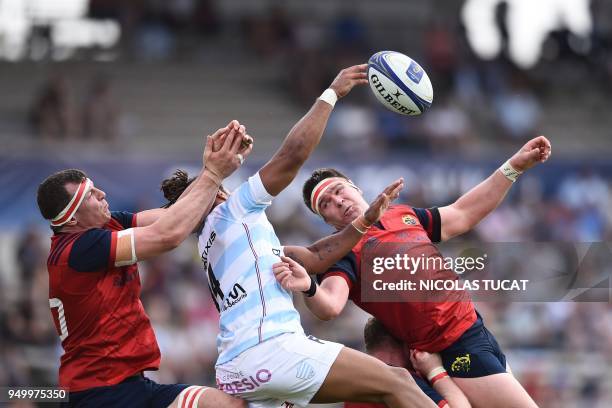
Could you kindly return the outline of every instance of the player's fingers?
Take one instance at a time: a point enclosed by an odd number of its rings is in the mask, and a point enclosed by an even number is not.
[[[235,140],[238,136],[235,128],[233,127],[232,127],[227,134],[227,135],[220,150],[229,151],[231,151],[231,148]]]
[[[211,154],[213,147],[214,142],[211,136],[207,136],[206,138],[206,142],[204,152],[204,156],[206,157]]]
[[[348,74],[347,73],[347,78],[355,80],[367,78],[367,73],[365,72],[353,72]]]
[[[277,280],[280,281],[284,280],[285,279],[291,275],[291,271],[290,270],[286,270],[276,275]]]
[[[286,278],[280,281],[282,287],[285,289],[290,291],[292,289],[291,286],[291,281],[290,277],[286,277]]]
[[[366,64],[360,64],[352,66],[348,68],[347,69],[348,72],[361,72],[366,70],[368,66],[367,62]]]
[[[234,153],[238,153],[239,150],[244,138],[244,135],[240,133],[240,128],[236,129],[236,135],[230,147],[230,152]]]
[[[227,132],[228,128],[228,126],[226,126],[216,130],[212,135],[210,135],[213,139],[217,139],[219,138]]]
[[[277,269],[288,268],[289,266],[289,264],[285,262],[278,262],[274,264],[273,265],[273,270]]]
[[[282,257],[281,255],[281,260],[289,265],[289,267],[298,267],[299,265],[296,261],[289,257],[283,255]]]
[[[383,193],[387,194],[391,194],[395,189],[403,183],[403,178],[400,178],[394,181],[386,187],[383,191]]]

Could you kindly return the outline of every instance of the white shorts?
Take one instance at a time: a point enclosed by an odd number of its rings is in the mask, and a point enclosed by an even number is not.
[[[323,383],[331,367],[343,346],[342,344],[320,340],[302,333],[286,333],[270,339],[245,351],[232,360],[216,367],[217,384],[220,390],[247,400],[250,408],[306,407]]]

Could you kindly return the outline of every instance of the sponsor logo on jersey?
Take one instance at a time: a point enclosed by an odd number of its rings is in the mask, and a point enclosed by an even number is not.
[[[462,372],[466,373],[469,372],[470,368],[471,361],[470,359],[470,355],[469,353],[462,356],[458,356],[451,365],[451,371],[454,372]]]
[[[224,311],[232,307],[248,296],[245,290],[240,284],[236,283],[228,294],[223,300],[223,311]]]
[[[207,241],[204,249],[201,255],[201,258],[204,266],[204,270],[208,270],[208,255],[211,247],[215,240],[216,236],[216,235],[215,231],[212,231]]]
[[[260,369],[254,375],[237,378],[233,381],[225,382],[221,382],[219,378],[216,379],[218,389],[229,394],[237,394],[251,391],[270,381],[273,373],[267,369]]]
[[[413,216],[409,215],[403,215],[402,218],[403,223],[409,225],[417,225],[417,221]]]

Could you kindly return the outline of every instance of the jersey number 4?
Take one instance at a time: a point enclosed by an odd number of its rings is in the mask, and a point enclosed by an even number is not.
[[[208,277],[209,285],[210,292],[218,312],[220,312],[220,303],[222,303],[224,299],[224,295],[219,282],[216,278],[213,271],[209,263],[207,273]]]
[[[68,330],[64,313],[64,309],[63,304],[60,299],[56,298],[51,298],[53,299],[49,299],[50,308],[52,309],[52,314],[54,321],[59,332],[60,340],[63,342],[68,335]],[[56,317],[53,311],[54,308],[57,308],[57,322]]]

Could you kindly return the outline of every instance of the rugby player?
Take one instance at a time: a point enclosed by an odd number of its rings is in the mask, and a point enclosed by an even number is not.
[[[222,180],[236,170],[253,147],[241,144],[250,139],[237,121],[232,122],[209,137],[203,157],[205,166],[184,196],[171,209],[153,209],[135,214],[110,211],[104,191],[96,187],[83,171],[72,169],[60,171],[46,178],[38,188],[37,201],[42,216],[50,221],[53,232],[47,266],[49,274],[49,301],[53,318],[64,350],[59,368],[59,385],[69,391],[69,407],[165,407],[192,408],[245,407],[245,402],[214,389],[184,384],[158,384],[142,375],[145,370],[158,370],[161,356],[152,326],[139,298],[141,285],[137,262],[157,256],[178,246],[200,222],[212,204]],[[223,142],[215,152],[212,146],[223,134]]]
[[[307,307],[319,318],[329,320],[339,315],[349,299],[382,322],[392,335],[406,343],[408,348],[440,354],[445,368],[475,407],[536,407],[534,402],[508,369],[506,359],[493,335],[486,329],[467,292],[455,291],[452,295],[454,301],[444,302],[411,301],[401,302],[366,302],[361,299],[361,257],[365,242],[402,243],[407,255],[418,256],[424,252],[434,256],[441,256],[433,243],[447,240],[470,230],[499,205],[521,173],[548,159],[551,153],[551,143],[542,135],[527,142],[524,146],[489,177],[450,205],[438,208],[423,209],[402,205],[392,206],[375,226],[360,226],[364,232],[363,238],[344,258],[318,277],[320,284],[314,295],[305,299]],[[361,192],[346,176],[333,169],[317,169],[304,184],[303,197],[308,208],[331,226],[339,230],[354,222],[367,206]],[[283,277],[285,286],[304,287],[310,278],[299,268],[285,262],[285,266],[293,272]],[[393,257],[397,255],[397,245],[372,245],[367,248],[380,257]],[[443,271],[415,271],[419,275],[443,273]],[[285,252],[300,263],[299,254]]]
[[[421,389],[438,407],[455,408],[470,408],[469,401],[441,366],[441,358],[436,354],[405,349],[400,341],[391,336],[381,323],[374,318],[370,318],[364,328],[364,339],[366,352],[389,365],[407,368]],[[384,408],[384,405],[369,403],[345,403],[344,408]]]
[[[383,402],[392,408],[436,406],[420,390],[405,369],[390,367],[375,358],[335,343],[320,340],[304,334],[299,315],[293,304],[291,292],[277,284],[272,267],[284,251],[265,213],[273,198],[289,185],[319,142],[336,100],[345,96],[354,86],[367,83],[366,74],[367,64],[362,64],[342,70],[305,116],[292,128],[279,149],[265,165],[231,194],[220,193],[199,234],[199,248],[212,295],[220,313],[220,332],[217,340],[219,355],[216,366],[218,387],[224,391],[248,400],[251,407],[302,407],[310,403],[326,403],[348,401]],[[323,239],[309,247],[292,247],[288,250],[301,254],[304,263],[309,269],[323,271],[343,256],[361,238],[360,225],[375,223],[404,184],[401,179],[389,185],[380,196],[355,219],[359,224],[349,225],[337,234]]]

